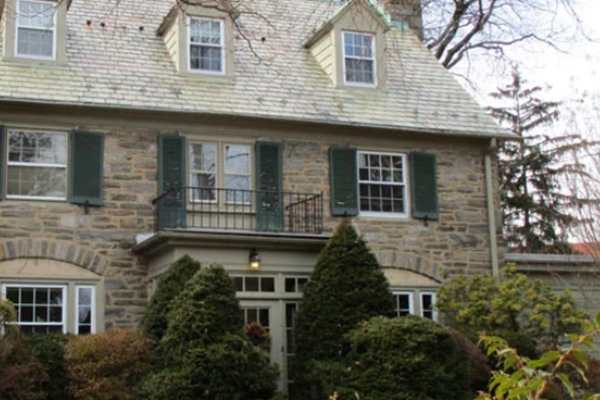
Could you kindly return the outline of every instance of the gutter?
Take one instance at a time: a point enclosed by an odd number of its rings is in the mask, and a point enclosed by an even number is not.
[[[495,277],[499,277],[499,272],[498,249],[496,231],[496,223],[494,201],[493,173],[492,168],[491,156],[497,149],[497,143],[495,139],[491,139],[490,144],[484,156],[485,172],[486,190],[488,217],[488,221],[490,240],[490,252],[492,268],[492,275]]]

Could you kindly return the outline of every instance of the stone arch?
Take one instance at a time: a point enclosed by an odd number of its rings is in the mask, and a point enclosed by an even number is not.
[[[383,250],[375,254],[382,267],[406,270],[422,275],[439,283],[443,283],[443,272],[441,268],[435,265],[427,258],[423,256],[394,250]]]
[[[18,259],[47,259],[70,263],[81,267],[100,276],[104,275],[108,266],[108,260],[102,255],[86,247],[80,246],[71,242],[52,240],[37,238],[17,238],[0,242],[0,262]]]

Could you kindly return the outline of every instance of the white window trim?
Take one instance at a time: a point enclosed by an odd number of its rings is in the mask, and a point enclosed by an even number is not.
[[[224,19],[216,18],[188,16],[186,20],[187,30],[187,62],[188,68],[191,73],[195,73],[211,75],[225,75],[226,73],[225,44],[225,38]],[[198,69],[192,68],[191,61],[191,46],[206,47],[213,47],[221,49],[221,70],[217,71]],[[193,20],[203,21],[218,21],[220,25],[220,45],[191,43],[191,24]]]
[[[91,305],[90,303],[91,311],[91,322],[90,333],[96,333],[96,287],[89,285],[75,285],[75,312],[74,329],[76,334],[79,334],[79,289],[91,289]]]
[[[226,175],[244,176],[249,176],[249,188],[248,190],[251,194],[254,189],[253,168],[254,157],[252,145],[248,143],[240,143],[225,141],[204,141],[190,140],[188,143],[188,159],[187,164],[189,184],[188,186],[193,187],[192,182],[192,175],[197,174],[208,173],[200,170],[192,170],[191,165],[192,146],[195,144],[210,144],[215,145],[215,182],[216,200],[195,200],[193,197],[193,190],[190,189],[189,203],[221,204],[245,206],[253,204],[252,200],[249,202],[231,202],[227,201],[227,195],[220,199],[219,192],[220,188],[225,194],[225,179]],[[226,145],[235,146],[240,146],[247,147],[249,156],[248,168],[249,172],[247,175],[243,174],[228,174],[226,170]]]
[[[6,299],[6,288],[40,288],[61,289],[62,291],[63,304],[62,305],[62,324],[48,322],[44,324],[38,323],[31,323],[27,322],[23,323],[18,321],[15,324],[19,326],[28,326],[49,325],[58,326],[62,325],[64,335],[68,332],[67,324],[68,325],[67,315],[68,303],[68,293],[66,285],[46,284],[31,284],[27,283],[19,284],[13,284],[9,283],[5,284],[2,284],[2,299]]]
[[[69,139],[69,135],[67,132],[44,129],[23,129],[11,127],[6,127],[5,144],[5,157],[6,177],[8,177],[8,169],[12,166],[16,166],[36,168],[65,168],[65,178],[66,182],[65,189],[65,197],[41,196],[13,195],[8,194],[8,179],[5,179],[4,187],[5,186],[6,199],[27,200],[55,201],[60,202],[68,201],[69,186],[69,148],[70,144]],[[9,161],[9,155],[10,149],[9,145],[10,133],[12,131],[27,132],[54,133],[65,134],[67,164],[62,164],[29,163],[19,162],[13,162]]]
[[[396,296],[399,295],[407,295],[409,298],[409,314],[415,315],[414,304],[414,292],[408,291],[394,291],[393,290],[392,295]],[[400,317],[399,312],[399,305],[397,302],[396,306],[397,308],[396,313],[397,311],[397,316]]]
[[[32,59],[45,60],[56,60],[57,44],[57,13],[56,9],[55,2],[42,0],[17,0],[16,8],[17,12],[15,23],[15,35],[14,52],[16,57]],[[19,37],[19,28],[31,29],[35,30],[44,31],[52,31],[53,38],[52,43],[53,46],[52,57],[23,54],[20,54],[19,51],[18,41]],[[19,18],[20,2],[25,1],[35,3],[44,3],[51,4],[54,10],[53,15],[53,25],[52,29],[43,29],[38,27],[20,26],[19,23]]]
[[[380,217],[398,219],[408,219],[410,214],[410,199],[408,193],[408,158],[406,154],[402,153],[396,153],[372,151],[360,151],[356,151],[357,193],[359,216],[370,217]],[[405,213],[386,212],[360,211],[360,183],[371,184],[376,184],[392,186],[398,186],[403,185],[404,207]],[[390,182],[382,182],[360,181],[360,168],[359,159],[361,154],[367,154],[397,156],[402,157],[403,163],[403,183],[401,184]]]
[[[436,299],[436,292],[432,291],[420,291],[419,295],[420,303],[420,316],[425,318],[424,316],[423,297],[426,296],[431,296],[432,298],[432,320],[437,322],[438,318],[438,313],[435,307]]]
[[[376,35],[371,33],[347,30],[342,30],[341,32],[342,40],[341,38],[342,46],[342,69],[343,81],[344,85],[352,86],[373,88],[378,86],[377,68],[376,53],[377,46],[376,45]],[[346,78],[346,58],[371,61],[373,62],[373,83],[365,83],[348,81]],[[345,37],[345,33],[349,33],[353,34],[370,36],[372,38],[371,45],[372,54],[372,58],[365,57],[349,56],[346,55]]]

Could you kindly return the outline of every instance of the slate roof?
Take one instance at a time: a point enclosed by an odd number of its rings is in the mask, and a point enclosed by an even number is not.
[[[303,45],[309,36],[340,9],[340,3],[322,0],[245,0],[260,15],[242,14],[237,21],[238,26],[251,41],[253,52],[238,32],[235,42],[235,79],[212,79],[204,77],[178,74],[163,40],[155,32],[174,4],[174,0],[73,0],[68,13],[67,66],[0,61],[0,99],[203,113],[226,114],[365,126],[473,136],[510,137],[510,133],[500,128],[421,44],[413,33],[402,28],[391,28],[386,35],[388,56],[387,85],[383,90],[348,88],[336,88],[311,54]]]

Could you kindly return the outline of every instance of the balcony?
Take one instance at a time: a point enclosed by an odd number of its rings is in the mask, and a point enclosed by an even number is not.
[[[181,230],[211,232],[250,233],[268,235],[311,236],[323,234],[323,194],[246,190],[200,187],[173,187],[154,200],[154,231]]]

